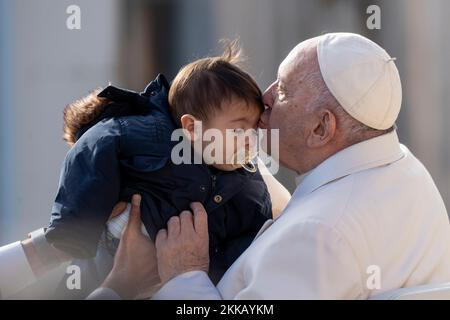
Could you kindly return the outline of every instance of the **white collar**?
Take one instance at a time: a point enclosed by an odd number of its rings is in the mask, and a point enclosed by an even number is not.
[[[324,161],[315,168],[305,174],[296,177],[296,182],[299,184],[295,192],[295,196],[300,197],[310,193],[326,184],[354,173],[388,164],[396,161],[400,159],[405,155],[405,151],[401,147],[396,130],[389,133],[361,142],[346,148],[333,155]]]

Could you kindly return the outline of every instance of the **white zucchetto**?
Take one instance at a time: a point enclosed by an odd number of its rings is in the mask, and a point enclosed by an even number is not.
[[[402,97],[402,91],[399,73],[394,62],[395,58],[391,58],[385,50],[372,41],[360,35],[351,33],[331,33],[319,36],[317,48],[318,60],[322,76],[329,90],[341,105],[353,118],[374,129],[384,130],[393,126],[400,112]]]

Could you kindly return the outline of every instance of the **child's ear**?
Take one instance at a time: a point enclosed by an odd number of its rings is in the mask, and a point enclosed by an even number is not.
[[[195,141],[197,138],[195,123],[197,120],[195,117],[190,114],[185,114],[180,118],[181,126],[185,131],[189,138],[193,141]]]

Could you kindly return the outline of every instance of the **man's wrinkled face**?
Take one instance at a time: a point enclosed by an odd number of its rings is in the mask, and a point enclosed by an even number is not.
[[[312,115],[308,108],[309,103],[314,95],[314,91],[308,84],[308,76],[313,70],[311,61],[315,56],[311,53],[313,49],[309,46],[302,43],[292,50],[286,58],[281,64],[279,68],[276,81],[272,83],[264,93],[263,98],[266,109],[261,116],[259,126],[264,129],[279,129],[279,159],[282,164],[291,169],[295,169],[295,162],[299,161],[298,156],[304,147],[304,142],[308,129],[308,118]],[[267,138],[270,139],[270,133]]]

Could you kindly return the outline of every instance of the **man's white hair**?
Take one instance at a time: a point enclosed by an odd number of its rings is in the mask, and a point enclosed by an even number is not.
[[[308,112],[316,112],[324,109],[328,109],[333,112],[337,119],[337,125],[345,134],[345,138],[350,145],[370,138],[390,132],[394,130],[395,126],[385,130],[378,130],[370,127],[353,118],[351,115],[346,112],[329,90],[325,83],[321,74],[320,70],[316,70],[308,75],[305,80],[305,84],[309,85],[316,93],[315,97],[312,102],[308,106]]]

